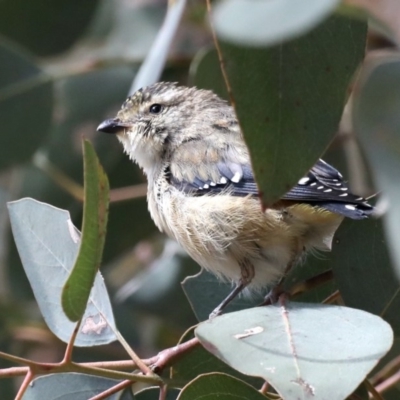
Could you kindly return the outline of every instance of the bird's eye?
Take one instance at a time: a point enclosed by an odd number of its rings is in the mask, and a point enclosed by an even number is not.
[[[152,104],[149,109],[149,112],[153,114],[159,114],[161,112],[163,108],[161,104]]]

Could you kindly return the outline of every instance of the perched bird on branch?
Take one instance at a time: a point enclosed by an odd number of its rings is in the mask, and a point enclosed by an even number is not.
[[[229,104],[210,91],[178,86],[173,83],[161,82],[139,90],[127,99],[115,118],[106,120],[98,126],[99,131],[116,134],[128,156],[143,169],[148,179],[148,205],[152,218],[159,229],[179,242],[194,260],[207,270],[236,284],[236,288],[214,313],[218,314],[225,305],[245,287],[258,291],[272,286],[282,278],[287,270],[297,263],[306,252],[314,249],[327,251],[331,249],[333,235],[344,218],[361,219],[371,214],[373,209],[364,198],[351,194],[339,171],[320,159],[306,176],[300,179],[297,184],[274,205],[262,211],[248,151],[246,146],[234,111]]]

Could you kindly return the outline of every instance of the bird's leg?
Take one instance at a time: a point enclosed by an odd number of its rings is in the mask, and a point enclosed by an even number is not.
[[[282,276],[276,284],[272,288],[267,294],[264,298],[264,301],[260,304],[262,305],[266,305],[273,304],[277,302],[279,297],[284,293],[283,285],[286,277],[290,270],[297,264],[298,260],[297,256],[289,262]]]
[[[224,308],[234,300],[245,288],[252,280],[254,277],[255,271],[254,273],[254,268],[251,262],[246,259],[239,263],[241,271],[241,280],[237,283],[235,287],[228,295],[212,312],[209,316],[209,320],[221,314]]]

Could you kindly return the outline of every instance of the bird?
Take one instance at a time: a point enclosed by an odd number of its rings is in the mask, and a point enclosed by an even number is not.
[[[248,149],[244,141],[239,122],[231,105],[209,90],[183,86],[170,82],[159,82],[138,90],[124,102],[115,118],[106,119],[97,127],[98,131],[116,135],[127,155],[144,170],[148,183],[147,198],[149,212],[158,229],[177,241],[200,266],[220,278],[233,284],[234,288],[228,297],[213,311],[212,316],[219,315],[227,304],[239,293],[245,290],[251,293],[268,290],[282,280],[288,270],[300,262],[307,253],[317,250],[330,251],[334,234],[345,217],[353,219],[362,219],[372,215],[374,208],[364,198],[351,193],[341,173],[332,166],[320,159],[303,178],[276,203],[263,210],[260,203],[259,192],[252,168]]]

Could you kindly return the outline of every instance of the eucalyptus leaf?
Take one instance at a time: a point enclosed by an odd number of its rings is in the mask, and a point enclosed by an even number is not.
[[[400,94],[399,90],[400,84],[400,55],[393,55],[370,60],[365,66],[362,72],[357,89],[354,96],[354,103],[353,116],[354,126],[373,168],[374,179],[378,189],[382,191],[384,197],[389,201],[389,208],[384,218],[386,231],[386,235],[393,262],[400,280],[400,247],[398,242],[400,222],[400,120]]]
[[[284,399],[292,399],[296,398],[320,400],[342,400],[352,393],[365,378],[368,373],[389,350],[392,344],[393,336],[390,326],[380,318],[362,311],[344,307],[301,303],[283,303],[279,305],[255,308],[224,315],[202,323],[196,328],[195,333],[205,348],[232,367],[245,374],[262,377],[271,384]]]
[[[296,182],[311,168],[324,151],[336,133],[346,98],[349,82],[364,54],[366,31],[366,23],[348,20],[340,17],[332,17],[305,36],[282,45],[267,49],[242,47],[221,42],[225,68],[231,86],[236,112],[246,141],[249,148],[254,172],[260,191],[260,196],[265,208],[293,187]],[[209,54],[204,63],[196,61],[195,76],[194,82],[197,86],[215,90],[220,94],[222,83],[218,58],[215,53],[212,59]]]
[[[148,388],[144,389],[139,392],[135,393],[135,400],[159,400],[160,396],[160,389],[159,387],[156,387],[152,388]],[[173,388],[169,389],[168,388],[167,394],[165,398],[165,400],[176,400],[180,392],[180,390]]]
[[[27,388],[22,398],[24,400],[36,400],[40,399],[47,400],[86,400],[95,396],[109,389],[120,382],[116,380],[77,373],[61,373],[59,374],[53,374],[36,378]],[[110,400],[119,400],[119,393],[118,393],[106,397]]]
[[[62,52],[68,49],[84,32],[91,20],[98,4],[100,0],[60,0],[53,2],[38,0],[27,1],[23,0],[4,0],[0,2],[0,33],[5,36],[17,42],[36,54],[44,56]]]
[[[331,264],[340,293],[347,306],[364,310],[380,316],[389,322],[397,337],[400,337],[400,282],[397,278],[391,262],[389,251],[385,237],[382,220],[369,219],[364,221],[345,221],[335,236]]]
[[[76,259],[81,239],[80,233],[72,223],[68,212],[31,199],[25,198],[8,204],[12,230],[21,260],[42,314],[48,326],[54,334],[64,342],[69,342],[76,325],[69,320],[63,311],[61,304],[61,292]],[[98,271],[91,293],[87,308],[83,317],[81,326],[75,342],[75,346],[90,346],[106,344],[116,340],[113,330],[115,325],[111,305],[103,279]]]
[[[170,369],[170,376],[174,381],[182,385],[182,386],[195,379],[197,376],[209,373],[224,373],[242,380],[256,388],[262,387],[264,381],[262,379],[242,374],[225,363],[209,352],[202,346],[196,346],[187,354],[182,357],[173,364]],[[180,338],[179,343],[183,343],[193,338],[194,334],[193,330],[188,331]]]
[[[0,40],[0,117],[1,123],[0,146],[0,169],[29,160],[48,134],[51,124],[53,109],[53,88],[50,76],[43,72],[29,55],[12,45]],[[0,9],[4,3],[0,2]]]
[[[201,375],[184,387],[177,400],[212,400],[216,399],[221,400],[232,400],[236,399],[245,400],[264,400],[267,398],[256,389],[242,381],[229,375],[217,373]]]
[[[109,185],[107,177],[103,169],[100,164],[94,149],[88,140],[83,140],[84,156],[84,171],[85,193],[84,212],[82,226],[82,236],[80,248],[71,273],[67,281],[64,286],[62,294],[62,302],[63,310],[71,321],[79,321],[85,311],[92,287],[101,262],[104,245],[108,217],[109,189]]]
[[[134,80],[130,89],[129,94],[132,94],[140,88],[157,82],[160,78],[165,66],[170,48],[172,44],[182,16],[186,6],[186,0],[178,0],[171,2],[169,2],[166,16],[162,26],[158,32],[157,36],[149,51]]]
[[[202,269],[197,275],[186,277],[182,284],[183,289],[199,322],[200,321],[207,320],[212,311],[222,302],[233,289],[234,285],[222,281],[212,274]],[[256,306],[262,302],[264,298],[261,294],[256,294],[250,295],[248,293],[236,297],[224,310],[224,312],[229,312],[236,311]]]
[[[307,0],[306,2],[295,0],[277,0],[261,1],[255,2],[251,0],[227,0],[216,5],[213,15],[213,24],[217,33],[222,39],[239,45],[258,46],[268,46],[292,39],[311,30],[329,16],[335,9],[341,0]]]

